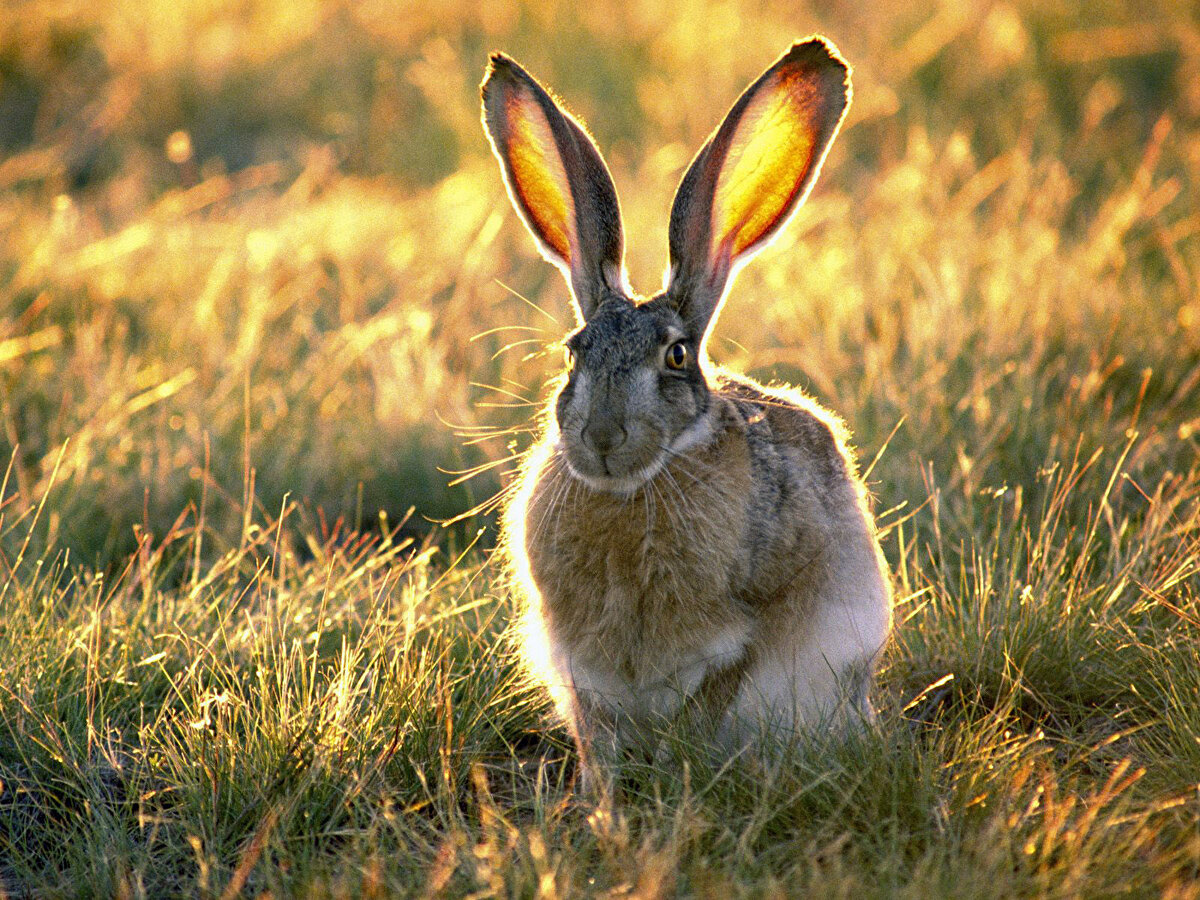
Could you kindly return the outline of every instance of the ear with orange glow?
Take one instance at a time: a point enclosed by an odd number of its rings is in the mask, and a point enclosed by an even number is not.
[[[717,130],[693,160],[677,191],[669,226],[670,262],[668,293],[691,328],[700,336],[706,331],[736,271],[781,231],[810,190],[850,102],[849,69],[833,46],[820,37],[796,43],[741,95]]]
[[[586,318],[608,293],[622,293],[625,282],[623,263],[623,236],[619,206],[613,182],[602,157],[582,126],[558,105],[540,85],[512,59],[502,54],[494,54],[482,85],[483,123],[500,164],[511,199],[545,257],[564,272],[582,318]]]

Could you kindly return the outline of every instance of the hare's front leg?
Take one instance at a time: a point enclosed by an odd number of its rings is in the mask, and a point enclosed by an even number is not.
[[[586,794],[607,790],[619,767],[624,747],[620,717],[613,707],[590,691],[573,687],[571,694],[571,709],[567,719],[578,752],[581,777],[581,788]]]

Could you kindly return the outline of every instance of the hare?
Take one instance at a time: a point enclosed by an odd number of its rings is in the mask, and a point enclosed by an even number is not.
[[[808,194],[848,106],[849,68],[829,41],[815,37],[796,43],[744,92],[691,163],[675,195],[669,223],[669,266],[663,291],[645,300],[631,292],[625,272],[622,221],[611,173],[584,128],[509,56],[493,54],[482,88],[483,121],[513,203],[544,256],[567,278],[579,327],[565,339],[567,370],[547,411],[543,435],[525,459],[506,512],[503,545],[524,604],[523,650],[549,689],[578,746],[585,780],[611,770],[626,750],[654,751],[664,726],[677,722],[726,753],[735,754],[761,737],[865,722],[873,713],[867,696],[877,656],[891,629],[891,591],[864,489],[840,419],[797,390],[764,386],[715,366],[704,352],[712,324],[737,271],[779,233]]]

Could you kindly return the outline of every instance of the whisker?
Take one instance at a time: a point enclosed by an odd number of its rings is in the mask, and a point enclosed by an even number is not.
[[[505,331],[524,331],[545,334],[546,330],[535,326],[521,325],[512,324],[514,325],[500,325],[474,334],[469,340],[469,342],[475,342],[488,336]]]
[[[651,479],[645,483],[644,498],[644,503],[646,516],[645,529],[645,534],[652,534],[654,525],[655,518],[652,509],[656,512],[655,496],[657,492],[654,483],[654,479]]]
[[[478,388],[495,392],[515,399],[526,405],[536,405],[536,401],[533,401],[526,397],[501,387],[480,382],[470,381],[469,386]]]
[[[530,344],[535,344],[541,346],[545,346],[545,341],[538,338],[529,338],[510,342],[501,347],[491,356],[491,360],[494,361],[507,352],[516,348]]]
[[[521,300],[548,319],[561,329],[563,328],[559,320],[536,303],[525,296],[515,289],[496,278],[495,282],[511,294]]]
[[[534,536],[539,536],[543,534],[543,527],[555,508],[567,486],[568,479],[563,476],[561,468],[555,467],[549,469],[549,482],[552,492],[535,528],[530,533]],[[548,463],[552,464],[556,459],[552,456]]]

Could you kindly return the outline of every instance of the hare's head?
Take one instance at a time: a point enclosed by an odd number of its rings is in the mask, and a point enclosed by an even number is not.
[[[627,493],[655,474],[670,456],[706,441],[712,426],[711,399],[703,368],[706,336],[736,271],[779,233],[809,191],[849,103],[849,70],[834,48],[820,37],[795,44],[744,92],[689,166],[675,195],[669,227],[669,266],[664,291],[645,301],[633,296],[626,280],[621,216],[613,181],[599,152],[580,124],[512,59],[495,54],[482,87],[484,123],[513,202],[544,256],[562,270],[573,296],[579,328],[565,339],[570,368],[555,405],[561,443],[572,472],[595,488]]]

